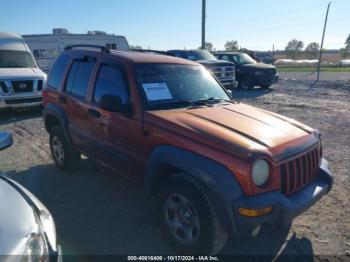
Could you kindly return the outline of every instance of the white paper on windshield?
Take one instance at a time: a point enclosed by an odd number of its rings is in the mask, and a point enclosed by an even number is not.
[[[162,100],[173,99],[173,98],[168,88],[166,83],[147,83],[149,84],[144,84],[142,85],[145,92],[148,100],[151,101],[158,100]]]

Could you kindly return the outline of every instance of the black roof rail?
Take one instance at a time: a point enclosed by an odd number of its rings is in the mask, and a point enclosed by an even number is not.
[[[73,48],[80,48],[78,47],[87,48],[94,48],[99,49],[103,52],[106,53],[110,53],[110,51],[107,47],[98,45],[81,44],[76,44],[78,45],[70,45],[66,46],[64,50],[66,51],[69,50],[73,50]]]

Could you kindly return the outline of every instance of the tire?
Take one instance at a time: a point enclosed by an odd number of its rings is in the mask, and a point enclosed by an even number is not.
[[[227,240],[227,233],[218,216],[217,212],[214,207],[214,202],[207,187],[195,178],[185,173],[178,173],[172,175],[162,182],[158,191],[157,197],[158,201],[158,209],[163,233],[170,246],[179,254],[208,254],[213,255],[218,253],[224,246]],[[187,238],[185,236],[187,231]]]
[[[268,85],[261,85],[262,90],[263,89],[267,89],[272,85],[266,84]]]
[[[73,170],[76,166],[80,159],[80,153],[75,150],[68,142],[66,139],[62,129],[60,126],[54,126],[50,131],[49,135],[50,135],[49,142],[50,140],[50,148],[52,156],[57,167],[61,170]]]
[[[241,78],[238,83],[238,89],[249,90],[253,89],[254,88],[254,84],[252,78],[248,76],[245,76]]]

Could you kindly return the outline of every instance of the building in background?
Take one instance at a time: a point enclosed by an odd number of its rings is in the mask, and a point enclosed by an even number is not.
[[[123,36],[116,35],[112,34],[108,34],[102,31],[88,31],[87,34],[75,34],[69,33],[68,29],[60,28],[54,28],[52,34],[43,34],[27,35],[23,35],[23,39],[29,47],[33,54],[40,68],[48,73],[56,59],[66,46],[70,45],[81,44],[100,45],[105,46],[110,49],[121,50],[129,50],[129,45],[127,39]]]

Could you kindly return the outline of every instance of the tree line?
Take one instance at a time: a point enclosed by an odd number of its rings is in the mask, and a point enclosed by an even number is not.
[[[320,48],[320,44],[316,42],[310,42],[304,49],[304,42],[296,39],[291,39],[293,40],[289,41],[285,48],[285,50],[287,57],[293,59],[302,58],[313,59],[317,59],[319,54]],[[245,48],[240,48],[237,40],[226,41],[225,46],[225,51],[229,51],[233,52],[237,51],[244,52],[250,52]],[[350,33],[345,42],[345,47],[340,49],[340,53],[343,58],[350,57]],[[205,42],[205,49],[211,52],[215,50],[214,45],[210,42]],[[132,49],[142,49],[142,47],[137,45],[138,46],[131,46]],[[197,48],[201,50],[201,47]]]

